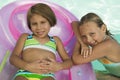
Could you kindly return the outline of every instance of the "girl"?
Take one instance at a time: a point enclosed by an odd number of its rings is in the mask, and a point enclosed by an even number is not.
[[[114,39],[113,38],[107,29],[106,25],[104,23],[99,16],[94,13],[89,13],[87,14],[81,18],[80,22],[79,23],[79,28],[80,36],[83,42],[91,48],[92,48],[92,50],[91,55],[81,54],[80,55],[81,47],[78,41],[76,43],[72,57],[74,64],[81,64],[90,62],[97,59],[98,60],[104,65],[106,69],[109,73],[110,74],[115,76],[120,77],[120,46],[118,42]],[[84,56],[88,56],[86,58],[82,57]],[[105,78],[104,80],[106,80]]]
[[[14,80],[29,80],[33,79],[38,80],[55,80],[54,73],[52,73],[63,69],[67,69],[71,67],[72,66],[72,62],[68,55],[67,54],[61,41],[57,36],[49,36],[48,34],[50,30],[50,28],[56,24],[56,18],[54,13],[51,8],[47,5],[42,3],[39,3],[34,5],[28,10],[27,17],[27,23],[29,28],[32,32],[32,34],[24,33],[22,34],[17,42],[15,47],[10,58],[10,62],[15,66],[21,70],[18,70],[16,75],[15,76]],[[56,62],[56,51],[58,51],[58,52],[61,57],[63,61],[64,62]]]

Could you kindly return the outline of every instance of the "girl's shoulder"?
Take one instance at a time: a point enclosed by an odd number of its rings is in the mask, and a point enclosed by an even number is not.
[[[104,48],[106,48],[107,51],[111,53],[117,53],[118,50],[120,53],[120,44],[114,39],[110,37],[109,38],[102,42],[99,46],[99,47]]]
[[[55,41],[56,45],[58,45],[62,44],[62,40],[57,36],[53,36],[53,37]]]
[[[54,40],[57,41],[61,41],[61,39],[57,36],[53,36]]]
[[[109,37],[108,40],[105,41],[106,43],[112,46],[120,46],[120,44],[116,41],[118,40],[113,39],[115,38]]]
[[[27,38],[30,34],[26,33],[22,33],[19,38],[19,39],[26,40]]]
[[[31,34],[26,33],[23,33],[19,36],[21,37],[25,37]]]

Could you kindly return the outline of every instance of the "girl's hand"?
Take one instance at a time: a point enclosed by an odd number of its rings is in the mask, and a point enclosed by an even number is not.
[[[27,64],[26,66],[25,64],[25,70],[35,73],[44,74],[42,73],[47,73],[48,71],[48,70],[42,67],[42,65],[41,60],[38,60]]]
[[[48,71],[48,73],[55,72],[56,72],[62,69],[62,68],[59,62],[57,62],[53,59],[51,58],[47,58],[47,60],[42,60],[42,64],[41,62],[43,69],[47,69]]]
[[[88,46],[85,44],[81,44],[81,55],[85,58],[89,56],[90,54],[91,56],[92,51],[92,47]]]

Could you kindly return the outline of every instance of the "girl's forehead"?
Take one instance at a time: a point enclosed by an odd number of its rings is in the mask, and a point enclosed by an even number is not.
[[[86,23],[80,26],[79,29],[81,34],[85,34],[93,32],[99,32],[100,30],[100,29],[97,25],[97,24],[93,22],[93,24],[91,21],[90,23]]]
[[[88,23],[84,23],[84,24],[80,26],[80,29],[89,29],[87,30],[94,29],[100,29],[96,23],[94,22],[86,22]]]

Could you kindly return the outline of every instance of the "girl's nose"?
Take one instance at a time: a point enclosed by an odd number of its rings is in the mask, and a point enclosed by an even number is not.
[[[41,25],[39,24],[38,23],[37,29],[41,29]]]
[[[87,42],[90,43],[94,40],[90,37],[87,37]]]

